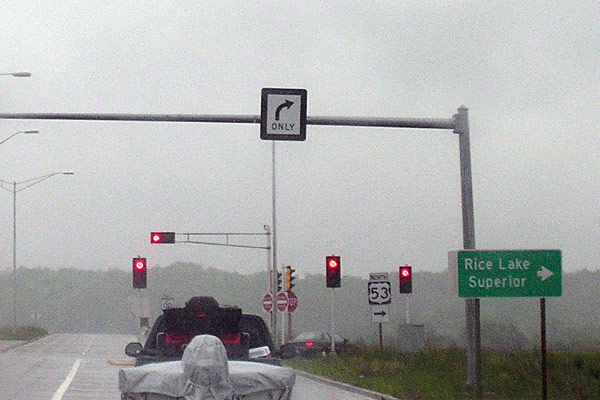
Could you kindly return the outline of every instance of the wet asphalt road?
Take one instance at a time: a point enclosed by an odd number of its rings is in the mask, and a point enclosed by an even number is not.
[[[30,343],[22,343],[17,346],[15,342],[0,342],[0,400],[90,400],[121,399],[118,387],[118,371],[123,368],[130,368],[131,359],[124,354],[125,345],[136,338],[132,336],[120,335],[55,334]],[[298,375],[291,400],[362,400],[373,398]]]

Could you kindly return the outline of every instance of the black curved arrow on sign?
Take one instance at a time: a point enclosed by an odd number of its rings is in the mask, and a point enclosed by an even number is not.
[[[289,109],[294,103],[286,99],[286,101],[277,107],[275,114],[275,120],[278,121],[279,121],[280,117],[280,113],[283,108],[287,108]]]

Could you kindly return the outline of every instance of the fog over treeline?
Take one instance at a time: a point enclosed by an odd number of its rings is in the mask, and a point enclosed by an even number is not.
[[[17,273],[17,320],[19,325],[36,324],[53,333],[125,333],[136,334],[139,320],[130,312],[130,303],[137,291],[132,288],[131,273],[117,270],[89,271],[70,269],[52,269],[18,268]],[[266,292],[266,272],[244,275],[189,263],[177,263],[167,267],[151,267],[148,273],[148,289],[141,291],[149,299],[151,323],[160,314],[162,296],[169,293],[180,306],[192,296],[206,295],[215,297],[220,303],[239,306],[246,312],[259,314],[268,324],[268,316],[262,309],[262,298]],[[600,271],[583,271],[563,274],[563,294],[560,298],[547,298],[547,331],[549,346],[553,348],[600,348]],[[424,324],[430,342],[440,346],[464,345],[464,301],[449,289],[448,273],[415,272],[413,279],[414,294],[410,296],[410,323]],[[482,339],[485,347],[539,347],[539,298],[518,298],[514,299],[481,299]],[[354,341],[377,343],[378,326],[372,323],[367,297],[367,278],[343,276],[341,288],[335,290],[335,322],[338,332]],[[293,333],[316,329],[328,330],[330,322],[330,289],[326,289],[324,275],[308,274],[296,279],[294,290],[299,299],[298,309],[293,314]],[[384,340],[390,344],[394,338],[394,327],[406,320],[405,295],[398,294],[397,271],[390,271],[393,291],[390,322],[384,325]],[[4,270],[0,275],[0,327],[13,325],[13,272]]]

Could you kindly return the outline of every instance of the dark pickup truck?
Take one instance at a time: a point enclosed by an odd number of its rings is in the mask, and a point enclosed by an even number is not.
[[[256,315],[243,313],[239,307],[220,306],[213,297],[193,297],[181,308],[165,309],[155,322],[144,345],[136,342],[129,343],[125,350],[126,354],[136,358],[135,366],[158,362],[180,360],[187,345],[196,335],[209,334],[218,337],[223,343],[227,351],[228,359],[264,362],[278,365],[280,362],[279,358],[273,357],[274,347],[270,334],[262,318]]]

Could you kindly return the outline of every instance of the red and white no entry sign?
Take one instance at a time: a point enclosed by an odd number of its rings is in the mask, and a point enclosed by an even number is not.
[[[289,291],[287,295],[288,297],[288,312],[294,312],[296,309],[298,305],[298,299],[294,292],[290,291]]]
[[[273,296],[269,293],[267,293],[263,298],[263,308],[266,312],[270,312],[273,306]]]
[[[281,292],[277,294],[277,307],[279,311],[284,311],[287,309],[288,305],[288,298],[285,292]]]

